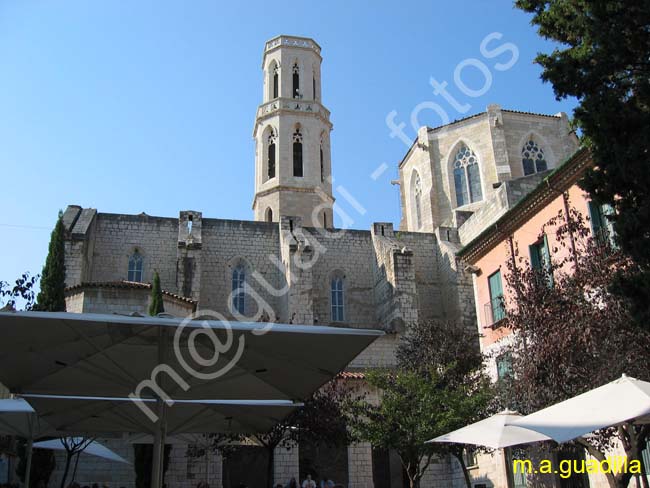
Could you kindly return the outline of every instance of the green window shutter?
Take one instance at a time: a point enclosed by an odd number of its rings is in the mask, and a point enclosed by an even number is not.
[[[603,216],[602,212],[601,207],[596,204],[592,201],[588,201],[588,208],[590,216],[591,226],[594,236],[598,238],[601,235],[601,231],[603,227]]]
[[[540,270],[542,267],[541,258],[539,250],[539,244],[534,244],[529,246],[530,259],[531,263],[531,267],[536,270]]]
[[[548,284],[551,289],[554,285],[552,269],[550,253],[547,236],[545,233],[543,240],[541,252],[543,260],[544,269],[547,275]]]
[[[503,294],[501,274],[500,270],[489,276],[488,280],[490,299],[490,305],[492,312],[492,317],[494,322],[497,322],[505,317],[505,313],[503,301]]]

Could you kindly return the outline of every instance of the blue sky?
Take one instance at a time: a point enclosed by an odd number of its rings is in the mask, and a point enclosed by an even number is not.
[[[540,81],[540,68],[532,63],[536,53],[554,47],[538,37],[528,15],[514,9],[509,1],[332,1],[324,2],[254,1],[240,2],[143,0],[139,1],[75,0],[0,0],[0,166],[3,178],[3,211],[0,215],[0,280],[14,280],[23,270],[38,274],[42,267],[57,211],[72,203],[106,212],[177,216],[179,210],[194,209],[211,218],[251,219],[254,176],[252,131],[255,111],[262,98],[261,56],[265,40],[280,34],[313,37],[323,48],[322,87],[324,104],[332,111],[332,158],[335,187],[342,185],[367,211],[360,215],[338,194],[334,195],[354,220],[353,228],[368,229],[372,221],[399,221],[398,188],[389,184],[407,147],[397,138],[391,138],[385,116],[396,110],[395,123],[405,122],[409,140],[416,136],[410,121],[413,108],[436,102],[452,120],[484,110],[490,102],[506,108],[545,113],[572,112],[575,100],[555,101],[551,86]],[[456,66],[471,58],[483,63],[492,79],[484,94],[477,97],[464,95],[453,79]],[[489,59],[480,52],[481,41],[495,31],[503,36],[487,44],[492,51],[509,42],[518,48],[518,61],[509,69],[500,72],[495,66],[513,59],[510,51]],[[434,95],[429,78],[448,83],[448,92],[471,108],[459,114],[441,95]],[[474,66],[464,67],[461,79],[472,90],[485,86],[485,76]],[[419,124],[440,125],[441,117],[427,108],[418,116]],[[384,163],[389,167],[376,181],[369,176]]]

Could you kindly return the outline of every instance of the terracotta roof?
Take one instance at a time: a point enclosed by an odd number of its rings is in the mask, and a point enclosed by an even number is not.
[[[101,288],[124,289],[151,289],[153,284],[149,283],[137,282],[123,280],[125,281],[103,282],[85,282],[66,288],[64,292],[71,292],[88,288]],[[163,295],[191,304],[196,305],[197,301],[168,291],[162,290]]]
[[[586,170],[594,164],[591,153],[588,149],[582,148],[542,180],[539,185],[504,214],[493,224],[489,226],[475,238],[455,254],[466,263],[473,264],[497,245],[523,225],[534,215],[555,199],[562,192],[566,191],[579,180]]]
[[[338,378],[345,379],[351,379],[360,380],[365,379],[365,373],[361,372],[343,371],[337,375]]]

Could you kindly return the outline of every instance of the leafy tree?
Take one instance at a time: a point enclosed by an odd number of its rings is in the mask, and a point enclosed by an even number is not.
[[[481,371],[482,360],[478,346],[478,334],[456,323],[448,321],[431,321],[415,324],[401,340],[397,350],[398,368],[394,370],[374,371],[367,373],[367,382],[379,391],[379,403],[374,403],[364,399],[353,403],[349,408],[350,425],[354,434],[361,439],[370,442],[373,446],[397,451],[408,477],[411,488],[418,488],[422,477],[435,456],[453,455],[460,462],[468,488],[472,485],[463,457],[463,446],[456,444],[425,444],[426,441],[462,427],[484,417],[492,399],[491,389],[488,380]]]
[[[616,379],[623,374],[646,379],[650,377],[650,333],[633,325],[629,303],[626,299],[609,291],[614,274],[624,277],[638,272],[638,265],[603,239],[593,238],[581,214],[570,208],[568,223],[562,211],[545,225],[541,234],[554,232],[558,243],[551,253],[551,261],[545,271],[535,271],[513,244],[514,254],[510,253],[507,271],[504,275],[508,294],[517,299],[506,303],[505,325],[516,332],[516,339],[511,347],[514,374],[502,384],[501,398],[504,403],[526,414],[572,397]],[[615,441],[619,440],[629,459],[641,459],[641,451],[650,437],[649,426],[626,423],[617,429],[607,429],[577,442],[598,460],[603,460]],[[610,487],[626,487],[632,475],[628,473],[606,474]],[[549,285],[548,274],[553,273],[553,285]]]
[[[0,309],[11,310],[15,310],[17,305],[17,300],[21,300],[24,306],[24,310],[30,310],[33,308],[35,295],[34,287],[36,282],[38,281],[39,275],[31,276],[28,272],[24,272],[15,282],[13,286],[4,281],[0,281]]]
[[[51,236],[48,253],[41,277],[40,288],[35,309],[42,311],[65,311],[66,308],[64,291],[65,287],[65,257],[63,216],[60,210],[58,218]]]
[[[155,316],[160,313],[164,313],[164,308],[162,292],[159,275],[157,271],[154,274],[154,276],[151,293],[151,300],[149,308],[149,316]]]
[[[620,246],[638,265],[634,273],[622,273],[610,284],[617,293],[632,298],[631,315],[639,326],[648,328],[650,323],[650,239],[650,172],[646,169],[649,155],[650,110],[650,0],[600,0],[516,0],[516,7],[534,14],[532,23],[538,27],[541,36],[562,44],[549,54],[539,54],[536,61],[544,68],[542,79],[552,83],[557,98],[577,97],[580,103],[573,114],[592,150],[596,164],[593,170],[588,171],[582,185],[598,203],[609,203],[615,207],[614,225]]]

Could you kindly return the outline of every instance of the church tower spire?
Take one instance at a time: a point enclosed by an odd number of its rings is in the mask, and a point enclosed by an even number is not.
[[[331,227],[333,215],[332,207],[334,200],[332,193],[330,137],[332,126],[329,119],[330,112],[321,103],[321,48],[313,39],[281,35],[266,42],[262,64],[264,79],[263,88],[263,103],[258,107],[253,134],[256,146],[255,159],[255,195],[253,203],[254,219],[258,221],[279,221],[281,216],[292,216],[301,217],[304,226],[319,227]]]

